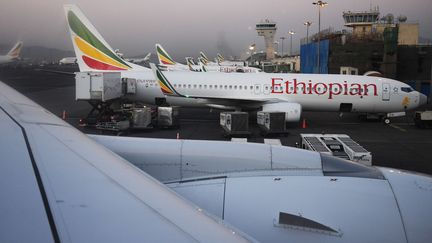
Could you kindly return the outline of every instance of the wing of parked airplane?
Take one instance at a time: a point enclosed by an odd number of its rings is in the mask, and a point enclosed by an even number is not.
[[[2,197],[0,204],[0,242],[241,242],[246,241],[243,234],[223,225],[215,219],[210,217],[198,207],[188,202],[147,174],[141,171],[110,151],[100,146],[68,124],[6,85],[0,82],[0,129],[2,136],[0,140],[0,190]]]

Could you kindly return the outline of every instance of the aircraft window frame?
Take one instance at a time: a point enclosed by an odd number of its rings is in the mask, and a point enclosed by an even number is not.
[[[191,84],[188,84],[188,88],[190,89],[191,88]]]
[[[197,88],[197,85],[195,84],[194,83],[193,88]]]
[[[236,90],[237,89],[237,85],[234,85],[234,89]]]
[[[202,84],[199,84],[199,89],[202,89]]]
[[[415,90],[411,87],[401,87],[400,89],[402,92],[409,93],[413,92]]]
[[[226,85],[224,85],[224,89],[227,89],[228,86]]]
[[[232,89],[232,85],[227,86],[230,88],[228,89]]]
[[[207,90],[207,85],[206,84],[203,86],[205,90],[206,88]]]
[[[213,85],[209,85],[209,89],[212,89],[213,87]]]

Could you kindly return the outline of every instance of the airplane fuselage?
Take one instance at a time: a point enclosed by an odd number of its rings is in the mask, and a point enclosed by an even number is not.
[[[411,89],[408,85],[392,79],[364,76],[342,75],[292,74],[260,73],[258,74],[218,73],[167,72],[163,72],[177,91],[185,97],[164,96],[158,83],[151,72],[122,72],[123,77],[136,79],[137,85],[137,94],[129,97],[133,100],[140,100],[151,104],[155,103],[155,98],[165,98],[170,105],[212,107],[212,105],[218,104],[243,108],[259,108],[254,106],[260,103],[274,103],[283,102],[300,104],[304,111],[341,111],[341,108],[350,108],[343,111],[362,112],[381,112],[385,113],[405,111],[415,108],[422,102],[421,94]],[[239,101],[252,101],[248,103]]]
[[[3,64],[8,63],[13,61],[14,59],[6,55],[7,56],[0,56],[0,64]]]

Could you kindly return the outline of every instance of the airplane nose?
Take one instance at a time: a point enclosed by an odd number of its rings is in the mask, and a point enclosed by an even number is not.
[[[427,102],[427,96],[421,93],[419,95],[419,106],[425,105]]]

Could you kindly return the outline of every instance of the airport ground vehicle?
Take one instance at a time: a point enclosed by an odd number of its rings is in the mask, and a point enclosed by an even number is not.
[[[416,111],[414,114],[414,121],[416,126],[420,128],[432,128],[432,111]]]

